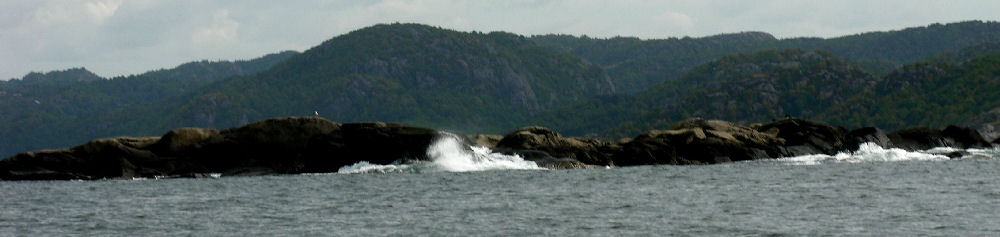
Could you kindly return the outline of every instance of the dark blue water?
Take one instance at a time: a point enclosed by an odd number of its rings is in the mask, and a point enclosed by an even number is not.
[[[1000,236],[1000,158],[984,157],[957,160],[845,161],[826,157],[803,165],[802,158],[702,166],[652,166],[586,170],[499,170],[472,172],[421,172],[306,175],[196,179],[0,182],[0,236],[189,236],[296,236],[527,235],[587,236],[656,235],[896,235]]]

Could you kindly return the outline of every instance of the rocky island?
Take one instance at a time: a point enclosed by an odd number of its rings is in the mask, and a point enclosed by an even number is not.
[[[0,161],[0,180],[52,180],[154,177],[198,177],[215,173],[225,175],[261,175],[336,172],[339,168],[363,161],[377,165],[428,159],[426,149],[441,132],[429,129],[377,122],[340,124],[320,118],[298,117],[269,119],[222,131],[198,128],[184,128],[173,130],[160,137],[122,137],[95,140],[72,148],[22,153]],[[543,127],[524,127],[502,137],[483,135],[470,136],[462,143],[490,147],[496,152],[519,155],[546,168],[575,168],[646,165],[696,165],[817,154],[830,154],[857,149],[858,144],[870,142],[886,147],[921,150],[937,147],[980,148],[993,146],[975,130],[966,127],[950,126],[942,130],[927,127],[905,129],[887,133],[872,127],[853,130],[802,119],[788,118],[767,123],[742,126],[730,122],[715,120],[689,119],[664,130],[650,130],[631,139],[612,142],[589,138],[566,137]]]

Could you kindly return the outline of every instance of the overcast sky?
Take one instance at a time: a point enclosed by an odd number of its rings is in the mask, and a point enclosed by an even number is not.
[[[403,1],[399,0],[369,1],[293,1],[109,0],[0,0],[0,79],[19,78],[29,72],[84,67],[104,77],[134,74],[197,60],[225,60],[248,59],[283,50],[305,50],[335,36],[378,23],[415,22],[464,31],[505,31],[526,35],[558,33],[599,37],[634,36],[642,38],[695,37],[743,31],[766,31],[780,38],[806,36],[831,37],[870,31],[884,31],[931,24],[973,20],[1000,21],[1000,0],[941,1],[909,0],[901,1],[855,0],[817,1],[806,0],[786,1],[632,1],[624,0],[602,1],[477,1],[441,0]]]

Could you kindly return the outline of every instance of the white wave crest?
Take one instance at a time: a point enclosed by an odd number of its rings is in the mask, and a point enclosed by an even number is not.
[[[808,155],[774,159],[778,162],[786,162],[797,165],[814,165],[824,163],[846,162],[850,163],[867,162],[887,162],[917,160],[948,160],[951,158],[942,154],[958,150],[953,148],[937,148],[926,151],[916,151],[912,152],[897,148],[884,148],[874,143],[864,143],[859,145],[859,149],[853,152],[842,152],[832,156],[823,154]]]
[[[404,172],[409,169],[410,169],[409,165],[403,165],[393,164],[385,165],[373,164],[366,161],[362,161],[357,163],[339,168],[338,173],[346,174],[359,173],[393,173]]]
[[[530,170],[535,169],[543,169],[534,162],[525,160],[518,155],[508,155],[497,153],[486,147],[468,146],[458,135],[442,132],[439,136],[428,148],[426,152],[429,161],[417,161],[405,164],[393,164],[385,165],[373,164],[363,161],[352,165],[341,167],[337,173],[389,173],[435,171],[457,172],[522,169]]]

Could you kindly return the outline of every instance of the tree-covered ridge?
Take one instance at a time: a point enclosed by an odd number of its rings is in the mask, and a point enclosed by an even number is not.
[[[164,129],[180,126],[193,126],[222,128],[236,126],[249,121],[278,116],[296,116],[311,115],[315,112],[326,118],[341,122],[364,121],[385,121],[465,131],[485,130],[499,132],[512,127],[532,114],[573,103],[597,95],[609,95],[615,92],[614,86],[600,68],[572,55],[538,45],[522,36],[499,32],[487,33],[467,33],[414,24],[388,24],[369,27],[333,38],[267,71],[255,75],[222,81],[190,93],[155,110],[158,115],[142,122]]]
[[[857,66],[827,52],[817,51],[785,50],[732,55],[695,68],[677,79],[661,83],[626,99],[620,99],[616,106],[623,106],[628,109],[605,108],[595,117],[613,117],[619,121],[603,121],[580,126],[604,130],[607,137],[621,136],[651,129],[663,128],[679,121],[692,117],[729,120],[739,123],[746,124],[790,116],[809,118],[817,117],[826,108],[844,104],[855,95],[872,89],[881,79],[862,70]],[[592,107],[601,108],[605,106],[589,105],[559,112],[571,113]],[[562,117],[566,115],[546,115],[541,122],[552,117]],[[555,128],[561,128],[558,122],[552,122]]]
[[[940,62],[923,62],[906,65],[883,76],[867,73],[857,64],[823,51],[783,50],[731,55],[692,69],[678,79],[660,83],[634,95],[595,98],[572,106],[556,109],[536,117],[531,122],[554,128],[567,134],[616,138],[652,129],[662,129],[691,117],[728,120],[743,124],[762,122],[787,116],[822,121],[851,128],[874,126],[889,130],[915,126],[942,127],[949,124],[958,124],[975,117],[989,117],[980,114],[1000,106],[1000,69],[1000,53],[964,60],[959,64]]]
[[[652,85],[682,76],[688,70],[726,55],[771,50],[797,49],[826,51],[853,61],[870,73],[881,75],[903,65],[923,61],[929,57],[983,43],[1000,41],[1000,23],[994,22],[968,21],[948,24],[936,24],[893,31],[864,33],[827,39],[817,38],[803,38],[777,39],[767,33],[749,32],[712,36],[700,38],[678,38],[642,40],[637,38],[619,37],[604,39],[563,35],[549,35],[535,36],[530,39],[545,45],[569,52],[601,65],[616,82],[620,91],[628,93],[639,92]]]
[[[873,125],[887,129],[896,129],[908,126],[927,126],[938,127],[962,122],[1000,106],[1000,68],[1000,53],[971,59],[959,65],[947,63],[922,63],[908,66],[898,70],[886,77],[885,81],[879,85],[879,94],[859,96],[855,101],[859,102],[856,108],[833,107],[827,115],[830,119],[849,126]]]
[[[83,82],[94,81],[102,79],[101,77],[83,68],[73,68],[69,69],[47,72],[46,73],[34,72],[29,73],[20,79],[14,78],[7,81],[0,80],[0,89],[10,90],[14,90],[20,87],[33,87],[62,84],[70,84],[78,82]]]
[[[37,86],[15,93],[2,88],[0,106],[0,156],[41,148],[55,148],[101,137],[122,136],[156,136],[176,127],[230,128],[261,119],[286,116],[319,116],[339,122],[382,121],[468,133],[503,133],[525,125],[544,125],[571,136],[584,135],[611,138],[655,128],[662,128],[693,116],[747,123],[761,122],[790,115],[845,126],[879,125],[887,128],[954,123],[957,117],[985,112],[995,99],[977,89],[952,83],[959,80],[989,86],[991,62],[983,50],[1000,41],[985,41],[998,34],[997,23],[965,22],[826,39],[808,38],[778,40],[766,33],[750,32],[695,38],[644,40],[633,38],[598,39],[559,35],[525,37],[508,33],[461,32],[416,24],[380,24],[340,35],[302,53],[285,52],[250,61],[226,62],[195,62],[134,76]],[[954,97],[928,98],[930,94],[942,92],[970,95],[973,105],[956,105],[957,112],[945,117],[921,116],[955,104]],[[931,49],[907,48],[921,54],[890,52],[899,48],[879,46],[908,40],[911,48],[935,42]],[[914,34],[929,39],[969,39],[937,42],[903,39],[896,34]],[[908,109],[912,106],[926,106],[922,109],[878,115],[891,107]],[[906,63],[889,61],[904,56],[926,55],[937,55],[928,62],[923,58],[906,58]],[[876,51],[858,56],[842,56],[852,50]],[[984,41],[951,51],[937,52],[978,40]],[[950,36],[928,36],[924,34],[957,34]],[[913,103],[888,105],[893,101]],[[847,43],[869,45],[858,48]]]
[[[82,68],[44,73],[30,73],[20,80],[0,81],[0,150],[0,154],[11,154],[29,149],[34,149],[75,144],[95,137],[83,137],[113,125],[108,119],[96,120],[95,118],[118,113],[134,113],[136,109],[231,76],[251,74],[259,72],[296,54],[290,51],[275,54],[271,54],[252,60],[210,62],[206,61],[187,63],[171,69],[163,69],[132,76],[104,79]]]

